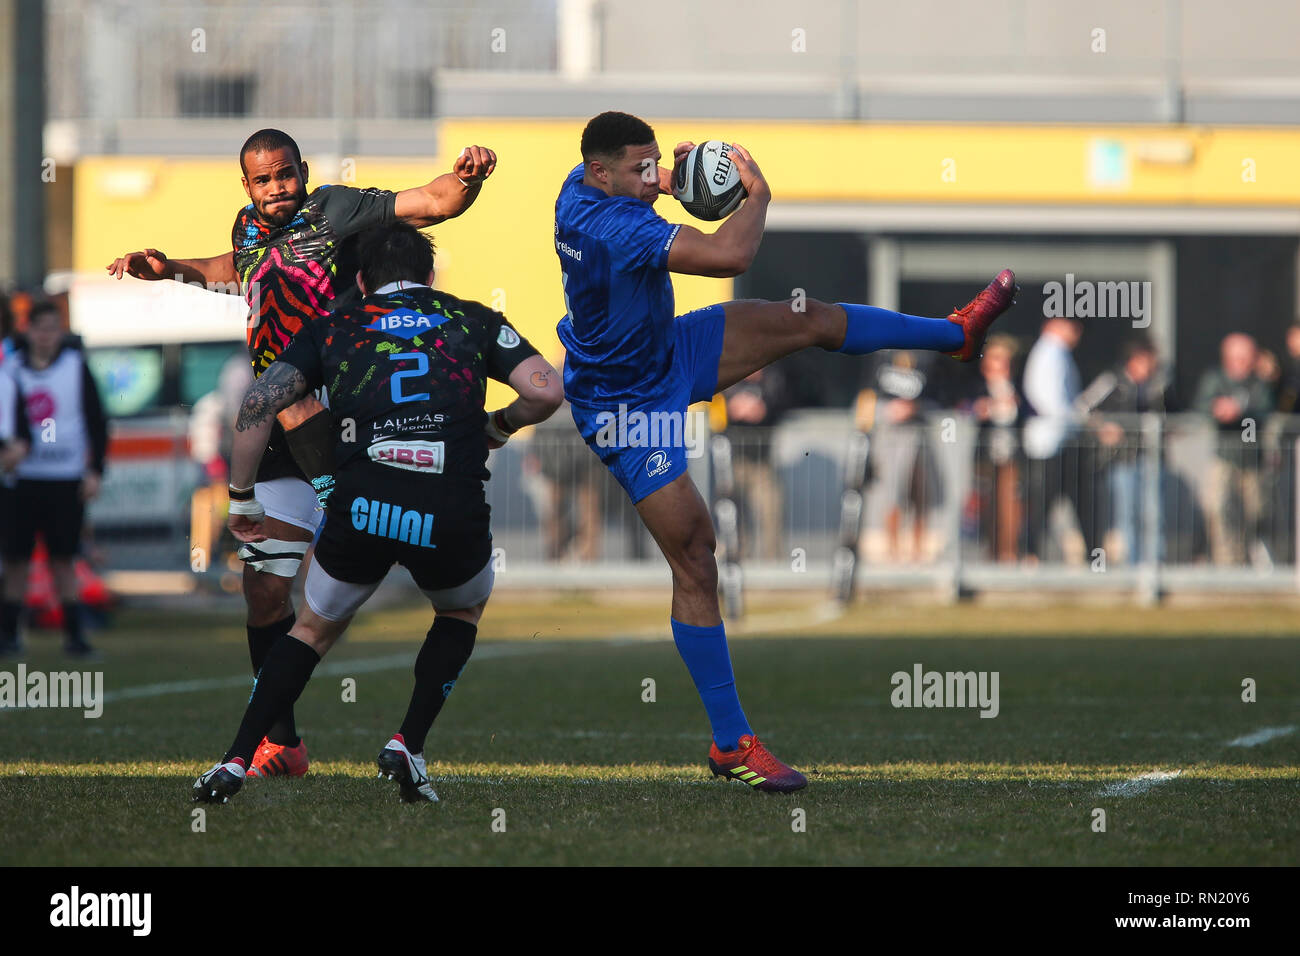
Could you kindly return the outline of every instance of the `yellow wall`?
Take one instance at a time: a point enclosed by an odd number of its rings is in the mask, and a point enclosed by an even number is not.
[[[1300,131],[1281,129],[1208,129],[1145,127],[960,126],[650,120],[667,155],[679,139],[727,138],[748,147],[770,181],[776,201],[851,202],[919,202],[1108,203],[1281,206],[1300,205]],[[551,360],[559,360],[554,326],[564,312],[553,240],[553,202],[563,176],[577,163],[581,120],[447,120],[440,125],[440,153],[429,161],[358,157],[350,180],[316,162],[311,177],[314,183],[344,181],[396,189],[417,185],[448,169],[454,157],[468,142],[489,145],[499,153],[499,168],[469,214],[433,229],[439,248],[439,284],[454,293],[499,307]],[[176,257],[207,256],[229,248],[230,223],[245,200],[234,156],[215,159],[140,157],[88,157],[77,163],[75,184],[74,269],[96,273],[121,252],[152,245]],[[675,277],[679,312],[728,298],[733,285],[729,280]],[[1125,158],[1127,183],[1097,187],[1091,178],[1090,159],[1099,141],[1110,142]],[[712,228],[691,219],[667,196],[656,207],[668,220]],[[1187,161],[1153,162],[1142,156],[1169,156],[1188,145]]]
[[[1187,205],[1300,205],[1300,131],[1285,129],[1201,129],[1184,127],[966,126],[693,121],[656,127],[662,147],[671,144],[678,134],[695,139],[723,135],[749,148],[772,185],[775,201],[870,202],[1157,203]],[[1127,186],[1094,186],[1090,173],[1090,156],[1098,141],[1118,143],[1127,158],[1130,176]],[[1190,146],[1189,162],[1156,162],[1142,157],[1168,155],[1172,147]],[[1244,181],[1242,173],[1244,160],[1253,159],[1255,182]]]

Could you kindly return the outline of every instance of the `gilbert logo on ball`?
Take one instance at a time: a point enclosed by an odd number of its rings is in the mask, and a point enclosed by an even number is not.
[[[735,211],[747,194],[741,182],[735,166],[730,157],[731,146],[719,140],[711,140],[693,148],[681,165],[676,169],[673,182],[673,194],[691,215],[706,221],[720,220]]]

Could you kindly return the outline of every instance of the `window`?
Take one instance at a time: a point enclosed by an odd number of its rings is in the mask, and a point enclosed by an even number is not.
[[[250,75],[181,74],[177,77],[178,105],[180,117],[239,117],[251,115],[256,78]]]

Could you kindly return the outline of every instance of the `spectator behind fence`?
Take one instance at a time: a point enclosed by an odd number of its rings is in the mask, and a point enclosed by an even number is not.
[[[17,482],[9,498],[9,507],[0,528],[7,573],[0,613],[0,644],[10,653],[22,652],[18,629],[30,560],[38,534],[43,538],[63,610],[66,653],[87,658],[95,653],[85,637],[73,560],[80,549],[85,503],[97,497],[107,449],[107,425],[97,389],[79,346],[64,334],[61,315],[53,303],[37,303],[29,312],[26,344],[5,361],[1,375],[8,377],[30,425],[32,441],[27,455],[16,467]]]
[[[1285,341],[1287,355],[1284,361],[1278,391],[1277,410],[1284,414],[1294,414],[1300,411],[1300,319],[1287,329]]]
[[[25,415],[21,414],[20,404],[17,400],[16,384],[11,376],[5,374],[5,361],[14,348],[12,334],[14,330],[13,319],[7,296],[0,294],[0,525],[8,519],[12,488],[16,480],[14,471],[28,450],[30,438]],[[16,646],[10,646],[0,631],[0,656],[17,650]],[[3,595],[4,569],[2,556],[0,556],[0,599]]]
[[[1259,434],[1273,406],[1271,387],[1257,375],[1258,350],[1254,339],[1244,333],[1231,333],[1222,340],[1220,367],[1208,370],[1200,380],[1193,406],[1209,417],[1216,430],[1215,453],[1202,490],[1213,562],[1220,565],[1244,563],[1248,547],[1252,562],[1263,567],[1272,562],[1259,536],[1262,508],[1260,471]],[[1230,528],[1233,499],[1239,500],[1242,520],[1240,528]]]
[[[228,503],[227,480],[236,419],[244,394],[254,377],[246,354],[235,353],[222,365],[215,388],[197,399],[191,412],[188,431],[191,458],[202,471],[202,478],[191,499],[191,563],[197,569],[207,568],[218,556],[218,544],[224,537]],[[193,564],[197,557],[201,563]]]
[[[1060,543],[1065,560],[1079,564],[1093,549],[1094,524],[1093,519],[1092,457],[1081,450],[1077,438],[1081,417],[1075,403],[1080,391],[1080,375],[1072,355],[1083,334],[1082,323],[1073,318],[1051,317],[1043,323],[1042,332],[1029,353],[1024,370],[1023,392],[1033,411],[1022,430],[1027,463],[1025,493],[1027,504],[1026,548],[1031,561],[1043,561],[1051,508],[1063,496],[1070,501],[1078,528]]]
[[[941,543],[936,537],[926,537],[926,514],[942,502],[942,491],[926,430],[926,414],[938,406],[939,385],[935,380],[933,355],[901,351],[886,351],[872,358],[869,383],[859,396],[859,418],[863,407],[870,407],[874,439],[871,453],[875,463],[875,473],[885,499],[885,559],[892,563],[903,560],[922,561],[935,556]],[[912,541],[908,552],[901,551],[902,523],[908,513],[912,519]]]
[[[553,561],[570,560],[591,564],[601,559],[604,532],[602,488],[606,480],[598,460],[586,453],[580,436],[574,431],[569,416],[562,411],[533,427],[528,441],[521,445],[524,454],[522,466],[524,488],[540,518],[547,559]]]
[[[1276,433],[1277,443],[1276,453],[1277,467],[1273,469],[1274,491],[1271,500],[1273,507],[1265,525],[1272,533],[1272,542],[1275,546],[1274,555],[1296,555],[1295,527],[1296,523],[1295,500],[1297,476],[1297,444],[1300,440],[1300,321],[1288,327],[1285,337],[1286,352],[1282,360],[1281,376],[1277,388],[1276,411],[1284,416]]]
[[[546,558],[551,561],[570,560],[591,564],[601,559],[604,531],[602,490],[607,480],[598,460],[586,453],[581,437],[573,430],[567,400],[560,413],[536,424],[519,448],[523,451],[522,476],[523,489],[538,515],[542,527]],[[563,374],[564,351],[559,351],[552,365]]]
[[[788,391],[784,377],[777,365],[758,370],[725,391],[728,427],[732,441],[733,478],[742,503],[749,512],[756,530],[752,540],[741,544],[745,555],[771,561],[781,558],[783,501],[781,488],[771,463],[771,428],[776,425],[786,410]]]
[[[1145,454],[1137,416],[1149,413],[1164,414],[1167,410],[1167,388],[1156,350],[1147,338],[1138,338],[1125,343],[1121,365],[1115,370],[1103,373],[1104,397],[1099,397],[1092,420],[1105,466],[1112,507],[1111,524],[1119,539],[1117,560],[1140,563],[1151,559],[1143,529],[1145,490],[1148,481],[1154,481],[1159,490],[1161,478],[1159,448]],[[1164,559],[1164,537],[1162,530],[1157,535],[1156,560]],[[1157,489],[1156,528],[1162,529],[1162,507]]]
[[[978,424],[979,431],[975,461],[975,480],[967,510],[973,512],[975,531],[998,561],[1013,561],[1017,559],[1021,516],[1019,491],[1020,453],[1018,431],[1026,403],[1015,381],[1013,363],[1019,348],[1015,338],[1005,335],[993,335],[987,342],[975,377],[967,394],[956,402],[958,409],[969,412]]]

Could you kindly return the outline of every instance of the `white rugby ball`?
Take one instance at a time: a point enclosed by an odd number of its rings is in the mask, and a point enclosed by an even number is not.
[[[673,194],[690,214],[702,220],[711,221],[721,220],[736,210],[747,194],[741,182],[737,171],[729,156],[731,145],[718,140],[711,140],[694,147],[680,166],[676,169],[673,181]]]

